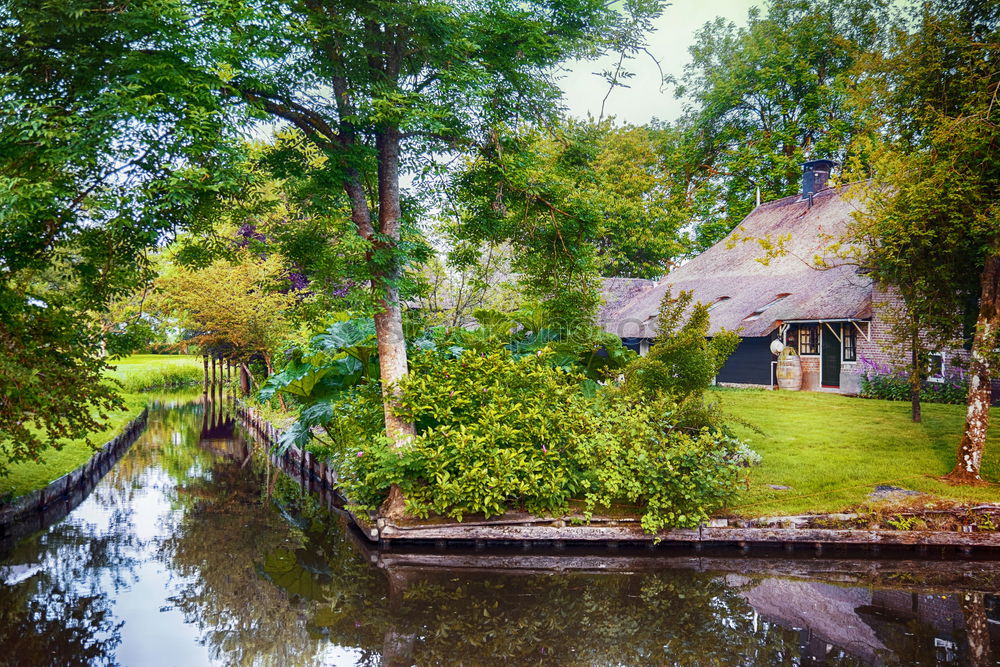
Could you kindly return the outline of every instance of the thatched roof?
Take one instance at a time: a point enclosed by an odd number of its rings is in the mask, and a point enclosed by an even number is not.
[[[598,321],[603,327],[607,321],[613,321],[619,311],[626,305],[647,291],[653,289],[657,283],[653,280],[638,278],[616,278],[602,278],[601,293],[603,303],[598,313]]]
[[[816,256],[824,255],[832,240],[843,232],[857,206],[844,190],[828,189],[815,194],[812,207],[797,195],[758,206],[728,237],[674,270],[658,283],[637,292],[627,300],[602,311],[601,325],[608,331],[622,337],[653,337],[660,301],[669,287],[676,294],[683,290],[692,290],[695,301],[715,305],[711,310],[711,334],[723,329],[738,330],[744,337],[765,336],[784,321],[824,319],[868,319],[871,315],[871,280],[851,266],[843,265],[823,270],[814,269]],[[791,237],[783,244],[786,252],[764,264],[758,260],[766,255],[757,239],[777,240],[787,235]]]

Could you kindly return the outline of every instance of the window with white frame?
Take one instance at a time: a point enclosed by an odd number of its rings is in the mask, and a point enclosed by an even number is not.
[[[797,333],[798,343],[798,348],[797,350],[800,355],[818,355],[820,342],[820,329],[818,324],[800,325]]]
[[[857,360],[857,332],[854,323],[844,323],[841,328],[842,350],[842,360],[845,362],[853,362]]]
[[[935,352],[928,355],[928,370],[927,368],[928,381],[933,382],[943,382],[946,365],[946,360],[943,352]]]

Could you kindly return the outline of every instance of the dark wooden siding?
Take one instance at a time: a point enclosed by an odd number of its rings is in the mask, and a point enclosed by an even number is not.
[[[770,385],[771,381],[771,362],[774,358],[770,351],[771,337],[749,337],[740,339],[740,343],[720,371],[717,377],[718,382]]]

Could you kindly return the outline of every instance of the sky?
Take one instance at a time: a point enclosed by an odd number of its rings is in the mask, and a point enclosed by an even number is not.
[[[747,13],[752,6],[763,6],[763,0],[674,0],[674,4],[667,6],[662,15],[656,22],[656,30],[649,38],[649,50],[659,61],[663,72],[679,79],[689,58],[688,49],[693,44],[695,33],[706,23],[721,15],[741,26],[745,25]],[[681,100],[674,98],[673,85],[660,86],[660,75],[656,65],[645,53],[631,62],[629,68],[637,74],[629,83],[630,88],[618,88],[612,92],[605,107],[605,116],[613,115],[620,121],[643,125],[654,118],[668,121],[676,119],[682,111]],[[608,84],[593,73],[612,68],[618,58],[608,58],[595,62],[577,62],[569,65],[569,71],[561,81],[570,114],[585,118],[588,112],[596,118],[600,115],[602,101],[608,90]]]

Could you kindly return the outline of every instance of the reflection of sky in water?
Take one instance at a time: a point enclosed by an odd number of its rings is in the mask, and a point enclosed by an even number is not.
[[[753,574],[781,561],[766,559],[757,562],[691,557],[690,552],[657,561],[637,560],[632,572],[513,573],[494,570],[455,570],[407,567],[404,554],[364,552],[331,514],[303,499],[289,480],[279,480],[273,500],[263,497],[262,488],[270,482],[259,461],[247,461],[244,441],[226,436],[215,412],[181,406],[151,411],[149,428],[116,468],[68,518],[0,559],[0,619],[0,647],[13,649],[25,665],[39,662],[140,665],[285,664],[351,665],[360,663],[585,664],[764,664],[796,662],[959,664],[966,658],[966,613],[984,613],[994,634],[1000,618],[993,596],[978,594],[978,612],[962,608],[946,586],[933,585],[934,596],[914,584],[921,576],[903,569],[898,578],[911,588],[843,584],[853,576],[850,563],[825,579],[802,575],[802,560],[794,577]],[[968,563],[966,569],[982,579],[979,589],[990,591],[989,566]]]

